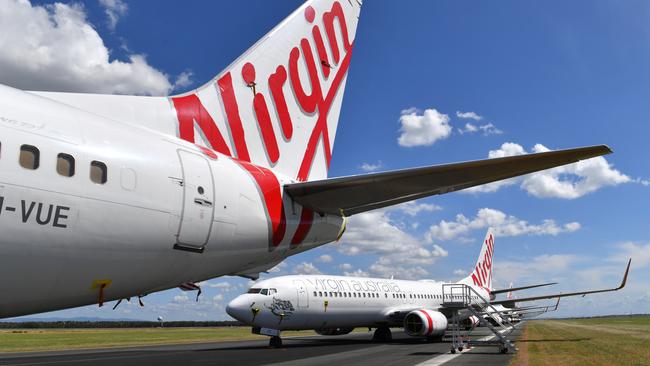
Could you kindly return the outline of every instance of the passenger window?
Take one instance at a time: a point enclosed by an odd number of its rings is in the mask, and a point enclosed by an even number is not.
[[[57,164],[56,169],[58,174],[67,177],[72,177],[75,173],[75,160],[72,156],[68,154],[60,153],[57,157]]]
[[[19,163],[22,167],[27,169],[34,170],[39,167],[40,158],[40,154],[38,148],[30,145],[22,145],[20,149]]]
[[[98,184],[105,184],[107,180],[107,167],[104,163],[97,161],[91,161],[90,177],[91,181]]]
[[[313,293],[314,298],[315,297],[317,297],[317,293],[315,290]]]
[[[318,293],[319,298],[320,297],[322,297],[322,293],[320,290]]]

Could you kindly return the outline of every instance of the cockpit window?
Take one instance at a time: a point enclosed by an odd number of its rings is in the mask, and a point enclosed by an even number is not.
[[[273,288],[270,288],[268,292],[269,295],[273,295],[273,294],[277,293],[277,290]]]
[[[263,295],[268,295],[268,289],[263,289],[259,292]]]
[[[250,288],[247,293],[252,294],[260,293],[261,291],[261,289],[259,288]]]

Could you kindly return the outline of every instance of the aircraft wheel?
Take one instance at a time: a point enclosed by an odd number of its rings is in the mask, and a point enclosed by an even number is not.
[[[452,348],[451,351],[452,354],[455,354],[456,353],[456,349],[454,348]]]
[[[459,352],[462,352],[463,350],[463,346],[459,346],[458,349]]]
[[[392,334],[390,328],[386,327],[380,327],[375,330],[373,337],[373,341],[378,342],[388,342],[392,341]]]
[[[500,349],[500,353],[505,354],[508,352],[508,348],[507,347],[503,347]]]
[[[282,339],[278,336],[273,336],[270,338],[269,345],[270,347],[274,348],[278,348],[282,347]]]

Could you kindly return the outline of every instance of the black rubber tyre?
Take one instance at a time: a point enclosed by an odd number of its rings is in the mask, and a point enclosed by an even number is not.
[[[270,338],[269,345],[270,347],[274,348],[278,348],[282,347],[282,339],[278,336],[273,336]]]
[[[392,340],[392,334],[390,328],[386,327],[380,327],[375,330],[372,340],[375,342],[380,342],[384,343],[391,342]]]

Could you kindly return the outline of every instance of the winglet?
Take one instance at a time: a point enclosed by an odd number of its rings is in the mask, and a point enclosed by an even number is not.
[[[616,290],[621,289],[625,287],[627,280],[630,267],[631,263],[631,257],[628,262],[626,270],[621,284]]]

